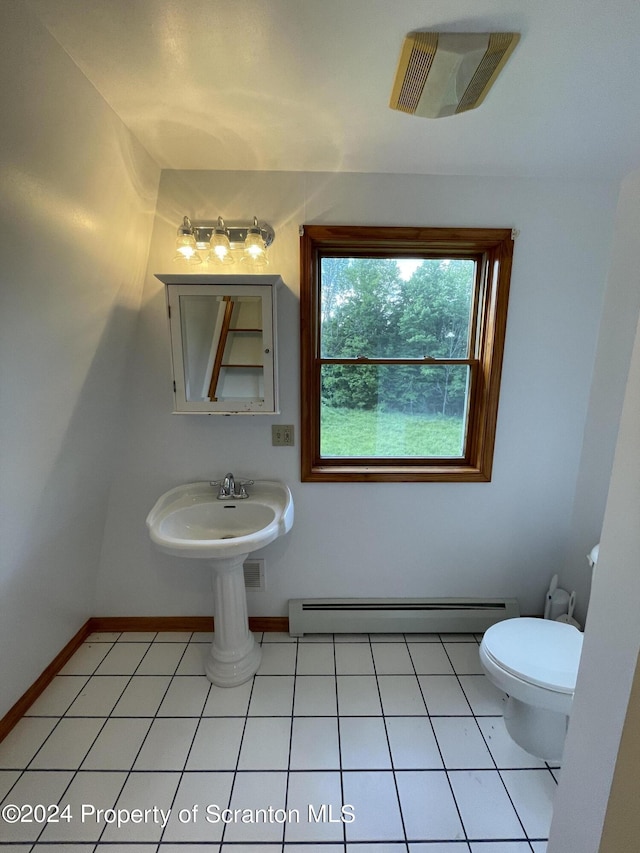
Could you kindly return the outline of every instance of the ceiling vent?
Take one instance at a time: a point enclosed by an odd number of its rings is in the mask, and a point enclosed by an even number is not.
[[[480,105],[521,37],[516,33],[455,33],[411,32],[404,40],[389,107],[408,113],[430,118],[449,116],[473,109]]]

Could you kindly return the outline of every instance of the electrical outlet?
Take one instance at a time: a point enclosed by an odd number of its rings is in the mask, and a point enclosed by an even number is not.
[[[294,446],[294,425],[272,425],[272,446]]]

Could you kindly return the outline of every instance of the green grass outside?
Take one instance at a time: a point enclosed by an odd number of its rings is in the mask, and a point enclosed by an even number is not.
[[[462,418],[416,415],[363,410],[337,409],[323,406],[321,410],[321,456],[330,457],[460,457],[462,453],[464,423]]]

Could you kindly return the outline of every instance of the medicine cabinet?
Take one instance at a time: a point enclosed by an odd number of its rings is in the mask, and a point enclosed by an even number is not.
[[[274,414],[278,412],[276,337],[276,292],[281,280],[279,276],[261,275],[226,276],[214,275],[161,275],[156,277],[166,285],[166,297],[170,334],[173,377],[174,413],[226,414]]]

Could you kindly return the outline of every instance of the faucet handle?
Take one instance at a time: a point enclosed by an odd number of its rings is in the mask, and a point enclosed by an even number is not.
[[[247,492],[245,487],[248,485],[253,485],[255,481],[251,479],[246,480],[241,480],[239,484],[240,488],[240,491],[238,495],[241,498],[248,498],[249,496]]]
[[[224,482],[221,480],[217,480],[215,481],[209,481],[209,485],[213,488],[218,488],[218,498],[221,499],[225,497],[225,491]]]

